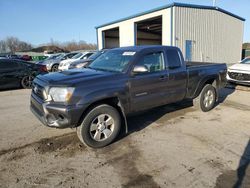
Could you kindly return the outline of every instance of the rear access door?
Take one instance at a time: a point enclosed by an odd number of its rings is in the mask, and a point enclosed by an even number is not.
[[[165,52],[166,56],[166,62],[168,74],[169,75],[168,79],[167,88],[167,92],[165,100],[166,103],[171,103],[180,101],[184,99],[186,95],[187,91],[187,74],[186,65],[184,61],[180,51],[175,48],[169,48],[168,50],[167,48]]]

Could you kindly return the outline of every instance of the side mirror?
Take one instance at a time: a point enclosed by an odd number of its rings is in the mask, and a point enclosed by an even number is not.
[[[145,66],[135,66],[133,69],[133,73],[138,74],[145,73],[149,72],[148,68]]]

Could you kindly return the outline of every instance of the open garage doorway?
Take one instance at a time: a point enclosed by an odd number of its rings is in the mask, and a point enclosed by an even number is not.
[[[135,38],[136,45],[162,45],[162,16],[158,16],[160,17],[156,17],[145,20],[135,23],[135,29],[136,33]]]
[[[103,48],[106,49],[115,48],[119,47],[120,42],[119,39],[120,41],[119,32],[119,27],[115,28],[113,28],[108,30],[104,30],[103,33]]]

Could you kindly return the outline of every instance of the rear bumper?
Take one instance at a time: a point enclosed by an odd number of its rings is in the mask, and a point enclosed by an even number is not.
[[[81,116],[85,109],[84,105],[76,106],[75,105],[69,106],[46,103],[39,98],[33,94],[31,95],[30,108],[31,112],[45,125],[49,127],[60,128],[71,128],[75,127],[79,124]]]

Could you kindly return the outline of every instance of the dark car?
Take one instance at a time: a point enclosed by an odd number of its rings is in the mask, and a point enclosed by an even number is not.
[[[22,58],[21,59],[25,61],[32,61],[32,57],[28,55],[24,55],[20,57]]]
[[[16,88],[21,86],[23,88],[30,88],[32,84],[33,79],[39,74],[43,74],[48,72],[47,71],[46,66],[42,65],[36,65],[36,64],[20,60],[8,59],[0,59],[0,89]]]
[[[107,51],[108,50],[102,50],[98,51],[91,55],[88,59],[84,59],[78,60],[69,65],[69,69],[82,68],[86,66],[87,66],[101,55]]]
[[[204,112],[211,110],[215,105],[219,97],[218,90],[226,85],[226,75],[227,69],[226,64],[195,62],[186,63],[181,52],[177,47],[163,46],[137,46],[112,49],[103,54],[90,64],[87,68],[81,69],[74,69],[52,74],[37,77],[33,83],[34,85],[31,96],[31,110],[43,124],[50,127],[61,128],[77,128],[77,134],[80,140],[88,146],[96,148],[105,146],[109,144],[118,136],[120,130],[124,125],[124,130],[128,130],[126,118],[129,114],[159,106],[182,101],[185,99],[192,99],[196,107]]]

